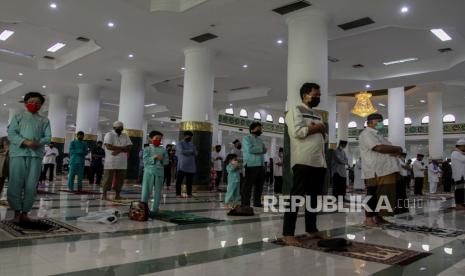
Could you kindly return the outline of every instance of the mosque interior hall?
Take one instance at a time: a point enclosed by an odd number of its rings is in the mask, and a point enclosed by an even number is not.
[[[465,276],[465,25],[464,0],[45,0],[0,0],[0,275],[112,275],[215,276],[228,275],[418,275]]]

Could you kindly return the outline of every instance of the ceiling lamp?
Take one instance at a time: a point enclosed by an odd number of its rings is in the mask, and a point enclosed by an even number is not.
[[[367,91],[363,91],[361,92],[355,96],[357,100],[355,105],[353,109],[352,108],[352,113],[357,115],[361,117],[366,117],[371,114],[375,113],[378,110],[374,108],[372,103],[370,99],[372,96],[372,94],[365,92]]]

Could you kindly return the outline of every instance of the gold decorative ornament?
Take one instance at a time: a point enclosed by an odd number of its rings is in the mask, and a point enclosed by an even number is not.
[[[127,134],[130,137],[138,137],[142,138],[144,136],[144,132],[142,130],[128,129],[124,129],[123,132]]]
[[[65,142],[65,138],[53,137],[51,138],[51,142],[55,143],[59,143],[64,144]]]
[[[198,131],[209,132],[213,132],[213,128],[211,123],[207,122],[191,121],[185,121],[180,123],[180,131]]]
[[[371,114],[372,114],[378,111],[374,108],[372,103],[370,99],[372,96],[372,94],[365,92],[367,91],[363,91],[356,95],[355,96],[357,100],[355,105],[353,109],[352,108],[352,113],[361,117],[366,117]]]
[[[86,134],[85,133],[84,138],[83,140],[88,141],[97,141],[97,135],[90,134]]]

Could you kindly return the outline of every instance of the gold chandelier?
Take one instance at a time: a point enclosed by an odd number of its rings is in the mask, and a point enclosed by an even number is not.
[[[372,94],[365,92],[367,91],[363,91],[356,95],[355,96],[357,100],[353,109],[352,108],[352,113],[357,115],[361,117],[366,117],[371,114],[372,114],[378,111],[374,108],[370,99],[372,96]]]

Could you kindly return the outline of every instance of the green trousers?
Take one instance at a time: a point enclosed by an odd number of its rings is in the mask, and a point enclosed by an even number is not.
[[[32,208],[37,192],[37,185],[40,178],[42,166],[42,158],[32,157],[10,157],[9,162],[9,182],[7,194],[8,203],[13,210],[23,212],[29,212]]]
[[[153,189],[153,194],[154,200],[151,208],[151,212],[156,213],[159,209],[161,199],[161,195],[164,179],[164,175],[163,171],[155,173],[147,170],[144,170],[143,180],[142,185],[142,190],[141,201],[148,203],[150,195]]]
[[[82,191],[82,185],[84,170],[84,163],[80,164],[70,164],[69,167],[68,183],[68,188],[70,191],[74,190],[74,179],[77,174],[77,185],[78,191]]]

